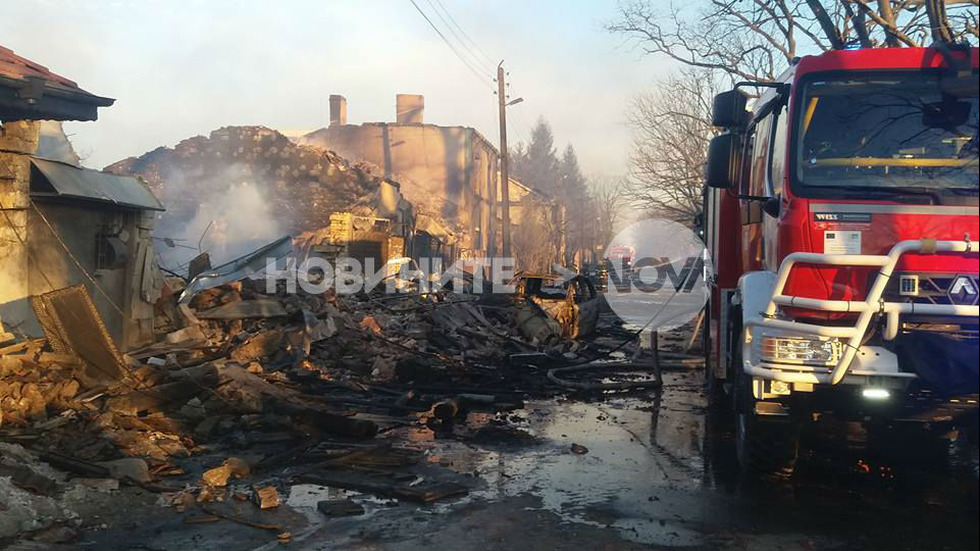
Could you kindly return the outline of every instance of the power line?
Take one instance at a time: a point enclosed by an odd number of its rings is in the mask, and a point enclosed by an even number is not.
[[[493,68],[495,62],[487,55],[483,51],[463,28],[459,24],[450,12],[440,0],[434,0],[437,7],[433,4],[433,0],[427,0],[433,8],[450,30],[455,37],[464,45],[474,58],[478,60],[481,55],[489,68]],[[448,23],[439,13],[440,9],[448,18]],[[472,47],[472,49],[465,45],[467,41]],[[459,35],[454,31],[453,27],[459,31]],[[476,53],[472,50],[475,49]]]
[[[519,124],[515,128],[517,134],[520,141],[526,146],[530,144],[530,133],[534,126],[528,120],[527,109],[527,101],[522,101],[519,107],[515,106],[514,112],[519,120]],[[508,81],[508,87],[513,83]],[[508,98],[512,95],[508,94]]]
[[[530,144],[529,135],[525,128],[529,129],[533,127],[527,124],[527,118],[522,109],[517,109],[516,111],[521,124],[517,125],[516,129],[520,142],[526,146]]]
[[[494,88],[487,79],[467,60],[447,38],[419,6],[415,0],[409,0],[414,7],[451,50],[470,71],[484,84],[492,90]]]

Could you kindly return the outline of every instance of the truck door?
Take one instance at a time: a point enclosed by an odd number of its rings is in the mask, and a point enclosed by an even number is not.
[[[786,162],[788,146],[787,139],[788,124],[787,109],[785,104],[772,114],[772,134],[768,165],[768,175],[766,179],[766,191],[764,195],[768,197],[780,197],[782,202],[784,184],[786,177]],[[778,271],[780,260],[777,247],[777,238],[779,219],[768,215],[763,215],[763,263],[766,270],[774,272]]]
[[[740,194],[758,197],[767,195],[768,162],[771,142],[772,113],[755,122],[748,130],[744,157]],[[742,199],[740,207],[742,247],[742,266],[744,272],[759,270],[763,268],[763,218],[762,201]]]

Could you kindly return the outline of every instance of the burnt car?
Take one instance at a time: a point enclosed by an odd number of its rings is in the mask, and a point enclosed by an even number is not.
[[[558,275],[519,274],[517,278],[517,293],[526,299],[532,309],[537,310],[556,322],[562,337],[575,339],[587,336],[595,331],[599,313],[599,299],[594,285],[590,279],[582,275],[577,275],[567,280]]]

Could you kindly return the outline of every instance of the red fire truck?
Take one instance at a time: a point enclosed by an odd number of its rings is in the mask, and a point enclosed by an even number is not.
[[[799,59],[774,83],[742,83],[715,98],[712,124],[725,130],[710,142],[706,172],[704,234],[714,265],[706,342],[708,392],[716,408],[730,408],[734,416],[737,456],[743,469],[770,472],[790,472],[795,464],[801,427],[825,416],[863,422],[915,420],[925,423],[966,423],[976,427],[978,383],[978,49],[942,45],[929,48],[840,50]]]
[[[632,268],[632,264],[635,254],[635,247],[624,245],[615,245],[610,247],[609,247],[604,256],[607,262],[612,265],[619,266],[621,265],[628,269]]]

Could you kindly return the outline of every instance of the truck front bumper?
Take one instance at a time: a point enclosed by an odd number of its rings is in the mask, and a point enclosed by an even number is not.
[[[886,255],[849,255],[806,253],[792,253],[783,260],[767,302],[764,298],[754,303],[743,303],[742,368],[752,378],[785,383],[777,386],[780,390],[791,384],[801,389],[813,384],[834,385],[841,383],[902,389],[916,374],[900,370],[897,355],[884,346],[868,346],[863,344],[872,322],[880,317],[883,321],[882,338],[886,341],[893,340],[899,333],[902,317],[910,315],[939,316],[961,320],[966,324],[976,325],[980,316],[979,305],[939,304],[920,304],[909,302],[889,302],[882,298],[886,286],[901,256],[907,253],[932,254],[939,252],[977,254],[970,241],[938,241],[922,239],[898,242]],[[798,264],[832,266],[874,267],[878,269],[863,301],[827,300],[793,296],[782,294],[792,270]],[[786,307],[825,312],[858,314],[852,326],[826,325],[793,321],[781,316],[781,309]],[[795,339],[800,347],[810,346],[825,356],[814,361],[805,359],[772,361],[763,352],[763,344],[769,345],[779,339]]]

